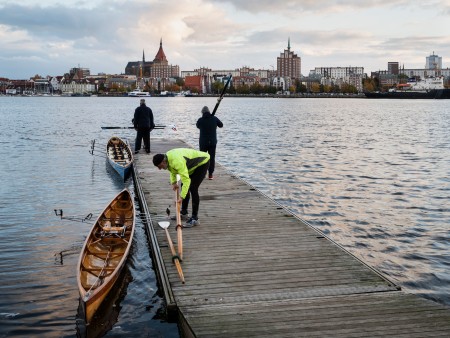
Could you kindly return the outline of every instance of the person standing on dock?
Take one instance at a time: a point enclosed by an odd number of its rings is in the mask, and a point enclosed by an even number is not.
[[[210,162],[208,170],[208,178],[212,181],[215,167],[215,159],[217,140],[217,127],[222,128],[223,124],[217,117],[211,114],[209,109],[206,105],[201,109],[202,117],[197,120],[196,126],[200,129],[199,146],[200,151],[207,152],[210,156]]]
[[[135,154],[139,153],[141,146],[142,140],[144,141],[144,145],[146,153],[150,153],[150,133],[155,127],[153,115],[152,111],[145,103],[145,99],[140,99],[140,106],[135,109],[134,117],[132,121],[134,125],[135,130],[137,131],[135,143]]]
[[[210,156],[208,153],[188,148],[176,148],[168,151],[166,154],[156,154],[153,158],[153,164],[160,169],[168,170],[170,173],[170,182],[175,192],[179,187],[177,181],[177,173],[181,177],[181,190],[179,203],[181,203],[180,215],[187,217],[190,198],[192,195],[192,215],[183,227],[192,227],[200,224],[198,217],[200,199],[198,191],[199,187],[203,180],[209,167],[210,161]]]

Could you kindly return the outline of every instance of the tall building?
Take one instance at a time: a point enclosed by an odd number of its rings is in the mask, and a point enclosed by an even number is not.
[[[399,62],[388,62],[388,74],[392,74],[397,75],[399,74]]]
[[[125,69],[125,75],[134,75],[139,78],[148,78],[156,80],[178,77],[180,73],[178,65],[169,65],[168,61],[163,49],[162,44],[162,40],[161,38],[159,48],[157,53],[153,61],[145,61],[145,54],[143,50],[142,61],[132,61],[128,63]]]
[[[162,38],[160,41],[160,46],[156,55],[152,63],[150,70],[150,77],[158,79],[159,78],[171,78],[180,76],[179,66],[175,66],[169,65],[165,54],[162,45]]]
[[[290,42],[290,37],[288,40],[288,47],[280,55],[277,59],[277,77],[288,77],[292,79],[301,79],[301,58],[295,54],[291,51]]]
[[[426,62],[425,69],[429,69],[436,70],[442,69],[442,57],[440,57],[434,54],[434,51],[433,54],[427,57],[426,58]]]

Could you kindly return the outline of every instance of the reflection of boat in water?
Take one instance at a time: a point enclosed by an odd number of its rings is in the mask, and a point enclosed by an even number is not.
[[[364,93],[367,98],[375,98],[398,99],[450,99],[450,89],[445,89],[443,82],[443,77],[431,77],[418,81],[409,81],[405,84],[400,84],[395,88],[391,89],[387,92],[368,92]]]
[[[152,95],[148,92],[142,91],[142,90],[138,88],[128,93],[128,96],[133,97],[149,97]]]
[[[83,302],[80,298],[76,319],[76,325],[77,337],[94,338],[105,336],[108,331],[112,330],[114,326],[118,321],[119,315],[122,308],[121,304],[127,294],[127,289],[129,284],[133,279],[130,270],[126,264],[117,281],[94,315],[94,316],[90,323],[86,323],[84,316]]]

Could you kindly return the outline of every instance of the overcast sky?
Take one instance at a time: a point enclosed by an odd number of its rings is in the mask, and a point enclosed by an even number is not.
[[[450,67],[450,0],[430,0],[426,1],[406,0],[231,0],[62,0],[0,0],[0,77],[23,79],[37,75],[62,75],[74,67],[90,68],[91,74],[103,73],[116,74],[124,73],[127,62],[141,60],[144,49],[146,61],[152,61],[157,53],[161,37],[169,64],[179,65],[180,70],[193,70],[200,67],[216,69],[233,69],[248,66],[259,69],[276,69],[276,59],[287,47],[289,38],[292,51],[302,58],[301,73],[306,76],[314,67],[341,66],[361,66],[367,72],[385,70],[389,61],[397,61],[406,68],[425,68],[425,57],[433,53],[442,57],[444,68]]]

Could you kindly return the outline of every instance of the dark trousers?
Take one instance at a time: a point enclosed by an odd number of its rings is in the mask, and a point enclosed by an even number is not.
[[[209,175],[212,175],[214,171],[215,167],[215,160],[216,148],[216,144],[201,144],[200,147],[200,151],[207,152],[210,156],[210,162],[208,170]]]
[[[191,180],[190,186],[187,194],[185,198],[182,203],[182,208],[183,214],[187,212],[188,207],[191,195],[192,197],[192,217],[197,219],[199,209],[200,199],[198,191],[199,187],[203,180],[206,174],[207,170],[209,166],[209,162],[208,162],[196,168],[193,173],[189,176]]]
[[[144,142],[145,151],[150,152],[150,128],[138,128],[137,131],[135,143],[135,151],[137,151],[141,149],[142,139]]]

